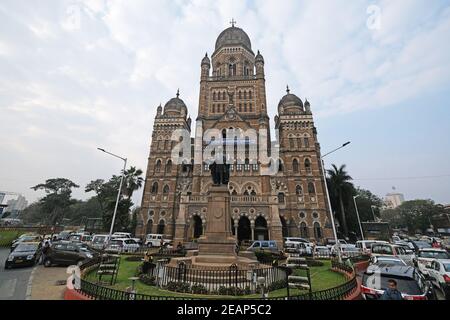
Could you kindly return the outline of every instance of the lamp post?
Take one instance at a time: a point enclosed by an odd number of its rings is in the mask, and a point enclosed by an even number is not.
[[[127,158],[124,158],[112,153],[105,150],[101,148],[96,148],[99,150],[110,155],[120,159],[124,161],[124,165],[122,173],[118,192],[113,215],[109,233],[109,236],[107,240],[107,244],[109,244],[112,234],[114,226],[119,202],[122,189],[123,182],[125,174],[126,166],[127,162]]]
[[[335,244],[337,247],[337,253],[339,262],[342,262],[342,259],[340,250],[340,246],[337,234],[334,216],[331,204],[331,202],[328,189],[326,177],[325,164],[323,158],[332,153],[350,144],[350,141],[345,143],[341,146],[329,152],[322,156],[321,157],[322,166],[322,170],[324,181],[328,204],[331,220],[333,232],[335,240]]]
[[[358,209],[356,201],[356,197],[357,198],[360,196],[358,195],[354,196],[353,197],[354,204],[356,211],[357,217],[360,230],[362,240],[365,240],[363,231],[361,223]]]

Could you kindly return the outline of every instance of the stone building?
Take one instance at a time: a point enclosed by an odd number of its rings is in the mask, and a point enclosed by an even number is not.
[[[196,157],[177,165],[172,158],[172,149],[178,142],[172,140],[172,133],[178,129],[192,130],[192,136],[202,138],[205,131],[213,128],[224,132],[225,141],[233,141],[231,137],[226,138],[227,129],[242,130],[254,129],[257,133],[256,141],[245,136],[241,147],[245,150],[243,158],[231,157],[230,178],[229,187],[231,199],[233,233],[239,240],[266,239],[281,241],[283,236],[299,236],[321,241],[332,236],[331,226],[324,188],[324,181],[321,172],[320,150],[310,104],[290,92],[289,88],[278,104],[278,112],[274,120],[281,161],[276,164],[279,170],[276,174],[267,174],[259,157],[249,158],[250,151],[261,151],[261,129],[266,130],[268,138],[267,149],[272,151],[269,119],[267,109],[264,66],[265,62],[260,52],[254,53],[249,36],[244,31],[233,24],[218,36],[211,59],[206,55],[201,61],[201,73],[198,115],[194,129],[188,114],[188,108],[178,94],[163,106],[158,106],[152,136],[140,217],[136,234],[162,233],[179,241],[189,241],[198,237],[205,231],[208,189],[212,182],[207,162],[201,157],[206,143],[191,137],[189,142]],[[234,137],[234,152],[238,147],[238,139]],[[200,162],[194,162],[199,154]]]

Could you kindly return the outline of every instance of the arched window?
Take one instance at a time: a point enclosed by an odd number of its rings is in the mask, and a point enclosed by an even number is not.
[[[303,238],[308,238],[309,234],[308,236],[308,228],[306,223],[305,222],[301,222],[300,227],[300,236]]]
[[[297,144],[298,148],[301,148],[302,146],[302,141],[301,137],[298,137],[297,140]]]
[[[165,185],[163,189],[163,194],[166,195],[169,193],[169,189],[170,190],[168,185]]]
[[[151,193],[153,194],[157,194],[158,192],[158,184],[159,183],[155,182],[152,184]]]
[[[311,194],[315,194],[316,192],[315,187],[313,182],[309,182],[308,185],[308,193]]]
[[[292,167],[293,165],[293,171],[296,173],[300,172],[299,171],[299,163],[297,159],[294,159],[293,162]]]
[[[247,99],[247,93],[248,92],[244,91],[244,99]]]
[[[308,137],[304,137],[304,144],[305,148],[309,148],[309,138]]]
[[[168,161],[165,168],[165,172],[167,173],[171,173],[172,169],[172,162],[173,161],[169,160]]]
[[[241,91],[238,92],[239,99],[243,98],[242,97]]]
[[[249,112],[252,112],[252,104],[250,101],[249,106]]]
[[[213,101],[217,100],[216,99],[216,92],[213,92]]]
[[[248,103],[244,102],[244,112],[247,112],[247,104]]]
[[[285,202],[285,197],[284,193],[280,192],[279,194],[278,192],[278,203],[284,204]]]
[[[302,187],[299,185],[297,185],[296,188],[296,194],[299,196],[303,195]]]
[[[159,222],[157,229],[157,234],[164,234],[165,226],[165,222],[162,218]]]
[[[155,172],[159,173],[161,169],[161,160],[157,160],[155,167]]]
[[[304,163],[305,169],[307,173],[311,173],[311,163],[309,159],[306,159]]]
[[[319,223],[317,222],[315,222],[314,225],[314,237],[317,239],[321,239],[322,237],[322,231]]]
[[[249,99],[252,99],[252,91],[249,91]]]
[[[295,139],[294,137],[290,137],[288,138],[289,142],[289,146],[291,150],[295,149]]]

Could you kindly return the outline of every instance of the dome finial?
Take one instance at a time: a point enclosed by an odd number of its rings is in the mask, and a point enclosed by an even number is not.
[[[290,92],[289,86],[287,84],[286,91],[288,95]]]
[[[233,26],[231,27],[235,27],[236,22],[233,17],[231,21],[230,22],[230,24]]]
[[[176,97],[178,98],[180,94],[179,91],[179,89],[177,89]]]

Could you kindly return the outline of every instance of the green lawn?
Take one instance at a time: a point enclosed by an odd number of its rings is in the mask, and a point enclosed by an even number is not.
[[[0,247],[10,247],[13,240],[17,239],[19,236],[27,232],[23,231],[0,231]]]
[[[338,286],[346,281],[346,278],[341,274],[330,270],[332,262],[324,260],[324,266],[318,267],[312,267],[310,270],[311,273],[312,291],[318,291]],[[138,293],[152,295],[176,297],[200,297],[224,299],[232,299],[259,298],[261,294],[255,294],[244,296],[234,297],[236,296],[226,296],[196,295],[167,291],[154,286],[149,286],[137,280],[135,286]],[[131,286],[131,280],[128,278],[136,276],[136,270],[141,262],[135,262],[127,261],[122,257],[116,284],[113,287],[117,289],[123,290]],[[286,296],[286,288],[269,292],[269,297],[281,297]],[[96,279],[95,271],[88,274],[86,278],[94,283]],[[290,291],[291,295],[306,293],[306,291],[295,290],[291,289]],[[295,273],[302,276],[304,271],[299,271]]]

